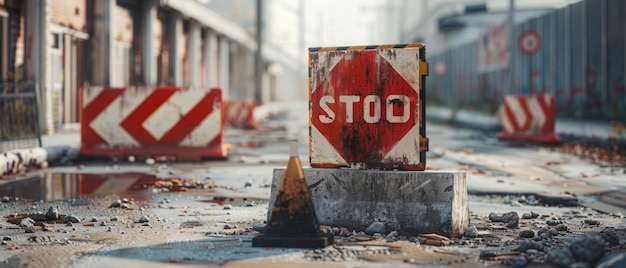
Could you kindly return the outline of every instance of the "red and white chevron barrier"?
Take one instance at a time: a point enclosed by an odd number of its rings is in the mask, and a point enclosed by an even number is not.
[[[225,100],[224,103],[224,118],[225,124],[234,127],[238,128],[255,129],[259,127],[257,122],[254,117],[255,101],[253,100]]]
[[[549,94],[540,94],[529,96],[512,95],[504,97],[501,112],[502,125],[503,129],[497,137],[502,140],[515,140],[545,143],[560,143],[560,138],[555,132],[556,101],[554,96]]]
[[[195,161],[205,158],[226,158],[226,150],[223,143],[222,100],[222,88],[204,89],[184,89],[173,87],[150,88],[144,87],[118,88],[89,87],[80,91],[81,109],[81,143],[80,154],[87,156],[124,158],[128,156],[171,156],[182,161]]]

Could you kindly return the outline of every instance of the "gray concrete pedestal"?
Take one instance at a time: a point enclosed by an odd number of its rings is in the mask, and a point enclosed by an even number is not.
[[[346,169],[304,168],[304,174],[313,200],[319,224],[341,227],[359,231],[364,230],[373,222],[378,221],[384,223],[388,231],[397,231],[402,235],[412,235],[424,233],[435,233],[450,237],[460,237],[469,225],[469,209],[467,199],[466,176],[464,171],[389,171]],[[271,194],[268,215],[269,219],[285,169],[274,169]]]

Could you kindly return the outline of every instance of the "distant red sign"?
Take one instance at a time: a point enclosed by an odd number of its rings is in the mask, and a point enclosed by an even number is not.
[[[314,51],[310,52],[311,68],[311,153],[311,166],[344,166],[354,165],[358,167],[369,168],[423,169],[420,151],[424,151],[425,145],[420,147],[420,141],[426,141],[420,138],[422,108],[420,98],[422,76],[427,70],[420,70],[420,61],[426,66],[425,62],[419,60],[421,47],[413,47],[364,49],[346,49],[346,51]]]
[[[537,53],[541,46],[541,39],[539,35],[539,34],[534,31],[530,30],[524,32],[519,36],[518,41],[518,45],[520,49],[524,54],[531,55]]]

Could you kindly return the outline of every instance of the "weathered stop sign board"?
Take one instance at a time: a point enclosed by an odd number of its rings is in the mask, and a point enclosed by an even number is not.
[[[373,169],[425,170],[425,153],[428,149],[428,140],[425,135],[424,110],[424,86],[428,68],[425,58],[425,49],[423,44],[320,48],[309,48],[309,93],[310,135],[309,148],[310,166],[315,167],[344,167]]]

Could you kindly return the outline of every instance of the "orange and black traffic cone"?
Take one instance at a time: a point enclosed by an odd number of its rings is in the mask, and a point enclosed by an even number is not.
[[[311,196],[306,182],[299,157],[297,151],[297,140],[290,143],[291,154],[276,199],[271,215],[264,234],[253,238],[252,243],[252,247],[276,247],[299,248],[320,248],[332,245],[333,241],[333,234],[324,234],[320,230]]]

